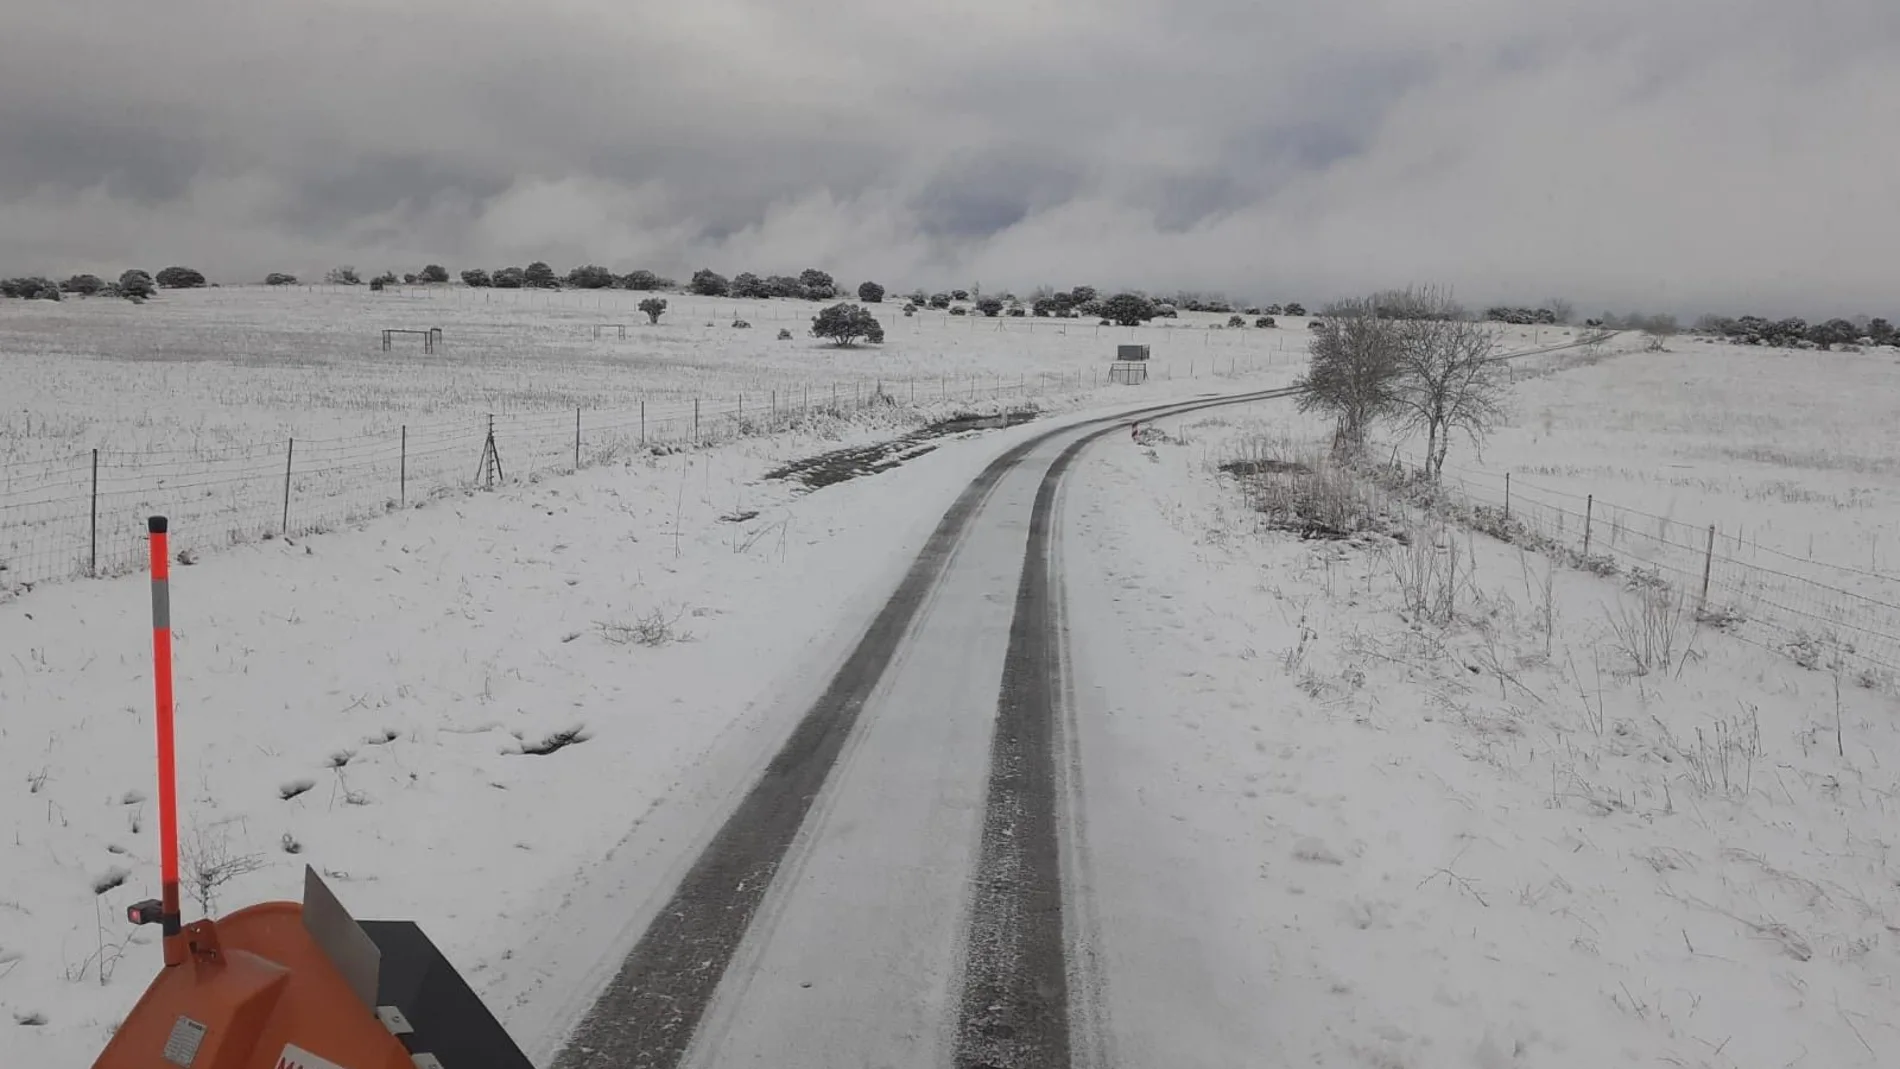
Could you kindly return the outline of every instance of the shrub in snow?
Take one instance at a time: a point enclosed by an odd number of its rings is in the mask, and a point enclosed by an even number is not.
[[[881,303],[885,295],[885,288],[873,281],[865,281],[858,288],[858,296],[860,301],[864,303]]]
[[[782,328],[778,331],[777,340],[791,340],[793,336],[792,332],[787,328]]]
[[[61,284],[61,288],[65,291],[86,296],[97,294],[105,288],[105,282],[96,275],[88,274],[78,274],[71,277]]]
[[[661,315],[667,310],[668,302],[662,298],[648,298],[641,301],[638,306],[639,310],[647,315],[651,324],[657,324]]]
[[[1276,320],[1270,316],[1261,316],[1256,321],[1255,325],[1259,328],[1272,328],[1276,326]]]
[[[730,285],[727,279],[708,268],[702,268],[693,274],[690,284],[691,293],[702,296],[727,296],[730,290]]]
[[[537,261],[528,265],[523,274],[524,285],[535,288],[554,289],[559,287],[560,283],[552,268],[545,262]]]
[[[422,282],[436,284],[449,282],[449,275],[446,269],[438,264],[429,264],[424,267],[418,276]]]
[[[621,279],[621,285],[628,290],[639,291],[649,291],[665,288],[664,281],[652,271],[642,270],[632,271]]]
[[[353,266],[343,265],[332,269],[326,273],[325,279],[326,283],[334,285],[359,285],[363,282]]]
[[[464,270],[460,276],[464,285],[473,288],[483,288],[491,286],[491,281],[487,271],[479,269]]]
[[[752,326],[749,322],[741,318],[733,320],[732,327],[736,329],[748,329]]]

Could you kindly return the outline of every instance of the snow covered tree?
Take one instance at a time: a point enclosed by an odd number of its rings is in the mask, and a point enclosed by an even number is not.
[[[145,271],[133,269],[125,272],[121,275],[118,284],[121,295],[129,299],[142,300],[155,295],[156,288],[153,278]]]
[[[862,306],[843,302],[830,306],[814,317],[811,332],[813,336],[830,340],[840,347],[849,347],[859,338],[867,338],[877,343],[883,339],[882,327],[872,314]]]
[[[1462,430],[1477,444],[1505,417],[1508,388],[1505,366],[1496,360],[1497,336],[1489,326],[1466,318],[1447,293],[1433,289],[1411,292],[1409,302],[1420,314],[1396,325],[1398,374],[1392,393],[1392,410],[1404,429],[1425,432],[1427,439],[1425,465],[1426,477],[1436,480],[1441,475],[1452,432]]]
[[[1155,317],[1155,305],[1145,297],[1132,293],[1120,293],[1100,303],[1099,315],[1117,325],[1128,327],[1137,326]],[[1092,311],[1084,314],[1097,314]]]
[[[828,300],[837,296],[837,287],[832,277],[826,272],[811,267],[802,272],[798,279],[808,300]]]
[[[154,278],[159,287],[170,289],[199,288],[206,286],[206,278],[202,273],[189,267],[173,266],[160,270]]]
[[[1317,412],[1332,416],[1335,422],[1334,453],[1349,458],[1363,450],[1366,432],[1375,421],[1394,412],[1400,369],[1397,322],[1381,316],[1372,298],[1335,301],[1314,323],[1308,369],[1293,385],[1304,390],[1296,402],[1302,412]]]
[[[598,265],[583,265],[571,269],[566,280],[568,286],[581,289],[601,289],[614,287],[617,281],[616,276],[607,269]]]

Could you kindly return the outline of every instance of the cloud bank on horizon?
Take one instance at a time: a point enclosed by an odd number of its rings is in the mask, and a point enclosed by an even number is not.
[[[92,0],[0,12],[0,275],[191,264],[229,282],[350,263],[369,271],[525,263],[772,272],[822,266],[847,283],[1130,286],[1307,301],[1420,281],[1449,285],[1472,301],[1532,302],[1556,294],[1594,308],[1806,314],[1900,314],[1890,263],[1900,251],[1900,140],[1890,133],[1900,98],[1900,7],[1889,0],[1544,0],[1288,0],[976,0],[944,10],[853,0],[817,5],[731,0],[655,5],[569,0],[507,6],[437,0],[299,5]]]

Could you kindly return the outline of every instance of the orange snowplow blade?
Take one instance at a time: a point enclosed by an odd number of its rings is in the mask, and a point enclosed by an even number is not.
[[[270,902],[250,906],[221,919],[188,924],[177,937],[184,945],[183,963],[163,968],[94,1064],[94,1069],[412,1069],[432,1065],[451,1069],[531,1069],[530,1063],[418,928],[405,922],[370,922],[391,953],[344,912],[313,871],[306,869],[306,903]]]

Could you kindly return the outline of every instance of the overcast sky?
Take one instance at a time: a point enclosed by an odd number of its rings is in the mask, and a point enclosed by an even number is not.
[[[530,3],[483,0],[67,0],[0,8],[0,274],[190,265],[229,282],[350,263],[366,271],[524,263],[773,272],[823,266],[847,283],[1198,288],[1248,299],[1308,301],[1417,281],[1449,284],[1471,303],[1567,296],[1585,309],[1900,314],[1900,2],[1884,0],[984,0],[924,5],[895,0],[536,0]]]

